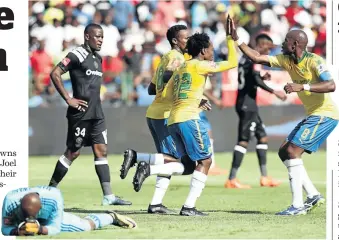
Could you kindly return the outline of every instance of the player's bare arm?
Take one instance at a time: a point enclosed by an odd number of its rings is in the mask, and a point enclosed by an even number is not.
[[[325,93],[334,92],[336,88],[335,82],[332,80],[327,80],[329,81],[324,81],[319,83],[309,84],[311,85],[305,84],[290,83],[286,84],[284,88],[285,92],[289,94],[293,92],[308,91],[318,93]]]
[[[211,101],[218,107],[221,108],[223,107],[222,102],[221,100],[213,95],[210,90],[204,90],[204,96],[208,98]]]
[[[255,63],[261,64],[265,65],[270,66],[268,55],[261,55],[260,53],[249,47],[244,43],[239,38],[236,31],[234,23],[232,18],[228,15],[227,20],[227,29],[229,29],[228,35],[229,34],[231,35],[233,40],[237,42],[238,44],[239,49]]]
[[[254,76],[254,78],[256,82],[257,86],[258,86],[264,90],[273,94],[278,98],[283,101],[284,101],[288,98],[287,97],[282,91],[278,91],[273,89],[266,85],[264,81],[262,80],[269,80],[271,76],[269,75],[271,74],[267,73],[263,76],[260,76],[260,74],[258,71]]]
[[[57,90],[63,99],[65,100],[68,105],[74,108],[76,108],[80,111],[86,111],[86,109],[88,106],[86,101],[81,100],[73,98],[71,98],[68,94],[68,93],[64,87],[61,75],[65,73],[59,66],[55,66],[50,75],[52,81]]]

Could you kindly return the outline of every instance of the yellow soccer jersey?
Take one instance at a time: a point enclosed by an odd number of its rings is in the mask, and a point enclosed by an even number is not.
[[[204,88],[204,92],[206,90],[210,90],[212,87],[211,82],[209,76],[207,76],[206,79]],[[202,99],[209,100],[204,94],[202,97]],[[199,108],[199,112],[205,111],[204,110]]]
[[[170,99],[162,99],[161,96],[163,91],[167,88],[167,84],[163,83],[163,75],[165,71],[175,71],[185,60],[183,54],[178,51],[173,49],[166,54],[162,57],[156,72],[152,79],[152,83],[156,85],[156,95],[154,100],[148,108],[146,113],[146,117],[154,119],[164,119],[169,117],[171,106],[171,101],[167,101]]]
[[[209,73],[215,73],[224,71],[233,68],[237,67],[237,56],[234,41],[229,38],[227,42],[229,51],[229,57],[228,61],[217,62],[207,61],[201,61],[194,59],[185,62],[173,75],[168,85],[169,87],[168,91],[164,92],[164,98],[168,98],[171,93],[173,102],[172,107],[168,121],[168,125],[194,119],[199,119],[199,115],[200,111],[199,106],[200,102],[203,97],[203,94],[206,78]]]
[[[275,56],[269,56],[270,65],[273,67],[279,67],[285,69],[289,74],[293,82],[299,84],[312,84],[321,82],[320,77],[321,74],[328,71],[326,67],[325,61],[319,56],[313,53],[306,52],[303,57],[298,64],[294,63],[292,58],[288,56],[282,54]],[[338,110],[336,106],[330,97],[329,93],[317,93],[306,91],[302,91],[297,93],[303,104],[307,115],[316,115],[329,117],[335,119],[339,119],[339,114]]]

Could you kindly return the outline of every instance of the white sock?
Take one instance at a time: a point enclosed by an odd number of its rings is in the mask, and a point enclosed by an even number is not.
[[[152,205],[162,204],[162,201],[170,183],[170,178],[168,177],[161,176],[157,176],[156,180],[155,191],[152,199],[151,204]]]
[[[137,162],[145,161],[147,163],[151,165],[155,165],[164,164],[164,158],[163,154],[155,153],[157,154],[143,153],[137,153]]]
[[[163,175],[167,176],[176,175],[182,175],[182,174],[184,171],[184,166],[182,163],[176,162],[171,162],[169,163],[168,163],[160,165],[151,165],[150,168],[150,175]]]
[[[214,168],[215,166],[215,161],[214,150],[214,146],[213,142],[214,144],[214,139],[210,138],[211,147],[212,153],[211,157],[212,163],[210,168]]]
[[[101,228],[106,226],[112,224],[114,220],[112,216],[109,214],[104,213],[102,214],[91,214],[86,217],[85,218],[85,219],[89,219],[93,221],[95,224],[95,229]]]
[[[302,189],[303,181],[303,163],[302,159],[293,159],[289,160],[283,161],[288,170],[290,183],[290,186],[292,194],[292,205],[297,208],[303,207],[304,206],[303,201],[303,193]]]
[[[315,187],[310,179],[304,166],[303,164],[303,177],[302,181],[303,185],[303,189],[304,189],[307,195],[307,197],[312,198],[312,197],[320,194],[318,190]]]
[[[204,189],[206,180],[207,180],[207,175],[206,175],[203,173],[195,170],[192,175],[190,187],[190,191],[185,203],[184,206],[188,208],[192,208],[195,207],[195,204],[198,197],[200,197],[201,194],[203,189]]]

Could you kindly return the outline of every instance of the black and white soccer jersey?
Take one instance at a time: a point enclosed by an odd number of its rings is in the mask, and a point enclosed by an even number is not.
[[[256,102],[257,90],[257,86],[273,94],[273,90],[265,84],[262,79],[259,72],[254,69],[254,63],[247,57],[243,56],[239,62],[238,71],[238,93],[236,101],[236,111],[239,117],[238,134],[238,142],[243,141],[249,141],[253,134],[258,140],[266,136],[265,128],[258,111],[258,107]]]
[[[257,90],[257,86],[273,94],[273,90],[265,84],[262,79],[259,72],[254,69],[254,63],[248,58],[243,56],[239,62],[238,71],[238,93],[236,101],[236,111],[241,111],[258,112],[258,107],[256,102]]]
[[[68,108],[67,113],[68,118],[85,120],[98,119],[103,119],[104,115],[101,107],[100,90],[102,82],[102,59],[97,53],[93,52],[85,46],[81,45],[70,52],[67,55],[58,65],[61,69],[65,72],[69,71],[73,90],[73,97],[82,100],[87,101],[88,107],[85,112],[83,112],[71,107]]]

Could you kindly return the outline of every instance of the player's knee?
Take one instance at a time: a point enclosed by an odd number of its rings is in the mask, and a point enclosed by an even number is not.
[[[287,145],[286,145],[280,148],[278,154],[281,160],[284,161],[289,159],[293,159],[298,158],[300,157],[296,155],[298,154],[296,153],[294,147],[289,144]]]
[[[96,157],[101,158],[106,158],[107,156],[107,146],[104,144],[99,144],[95,145],[94,149],[94,153]]]
[[[73,151],[69,149],[67,149],[64,155],[65,155],[65,156],[68,160],[73,161],[77,158],[78,158],[80,154],[80,150],[75,150]]]
[[[290,144],[289,143],[286,149],[286,154],[288,159],[292,159],[299,158],[299,157],[296,152],[294,147]]]
[[[196,167],[196,162],[191,160],[188,155],[187,157],[187,155],[183,157],[182,156],[181,161],[184,166],[184,171],[182,175],[189,175],[193,173]]]
[[[209,169],[212,163],[212,159],[211,158],[207,158],[209,159],[206,159],[202,161],[201,162],[203,166],[205,169]]]
[[[268,142],[268,137],[266,136],[264,137],[262,137],[258,139],[258,144],[267,144]]]
[[[242,148],[247,148],[248,146],[248,141],[240,141],[236,144],[239,146],[244,147]]]

